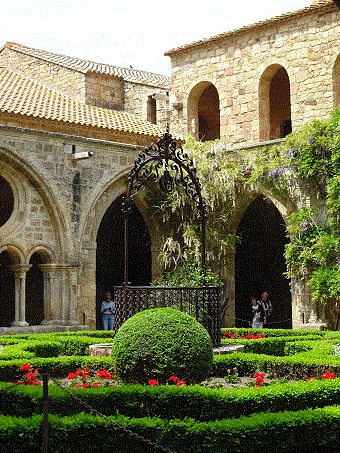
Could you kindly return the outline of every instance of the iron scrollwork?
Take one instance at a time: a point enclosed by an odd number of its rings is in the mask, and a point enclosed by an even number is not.
[[[169,194],[176,186],[182,187],[187,195],[195,202],[200,218],[206,218],[206,210],[201,194],[201,186],[193,162],[183,150],[181,146],[179,148],[169,132],[166,132],[157,143],[153,143],[149,148],[140,152],[137,158],[128,178],[128,184],[127,201],[131,200],[139,191],[146,188],[148,183],[157,183],[162,191]]]

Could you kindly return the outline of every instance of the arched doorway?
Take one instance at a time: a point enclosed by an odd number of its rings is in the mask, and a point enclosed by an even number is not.
[[[12,322],[15,320],[15,281],[14,272],[9,268],[13,263],[10,256],[8,252],[4,251],[0,254],[0,327],[10,327]]]
[[[191,91],[188,98],[188,110],[187,114],[188,120],[188,132],[192,134],[197,139],[204,141],[219,139],[220,137],[220,119],[219,96],[217,89],[211,82],[199,82]]]
[[[38,252],[34,252],[31,257],[29,263],[32,266],[29,270],[26,275],[26,315],[25,320],[31,325],[40,325],[44,318],[44,278],[43,273],[39,266],[45,262]]]
[[[290,87],[289,77],[285,68],[279,65],[275,64],[267,68],[261,78],[259,86],[259,115],[260,137],[261,141],[280,139],[292,132],[291,112]]]
[[[289,281],[284,275],[286,268],[284,253],[284,247],[287,242],[285,223],[280,213],[273,203],[266,200],[260,195],[253,201],[245,212],[238,227],[237,233],[242,243],[237,245],[235,257],[235,309],[236,325],[246,327],[247,323],[240,321],[249,319],[250,297],[254,295],[259,300],[261,295],[264,290],[269,293],[269,298],[275,307],[272,317],[273,324],[267,327],[291,328],[291,295]]]
[[[121,286],[124,280],[124,221],[122,211],[122,196],[120,196],[110,205],[102,219],[97,235],[96,268],[96,322],[97,328],[101,327],[100,305],[106,292],[113,292],[114,286]],[[132,211],[129,215],[128,231],[129,239],[129,264],[128,273],[130,285],[150,285],[152,276],[151,273],[151,239],[145,221],[135,205],[132,205]]]

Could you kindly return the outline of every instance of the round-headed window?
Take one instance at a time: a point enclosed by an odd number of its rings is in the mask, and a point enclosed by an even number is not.
[[[4,225],[9,219],[13,211],[14,203],[14,197],[13,192],[9,183],[0,175],[0,227]]]

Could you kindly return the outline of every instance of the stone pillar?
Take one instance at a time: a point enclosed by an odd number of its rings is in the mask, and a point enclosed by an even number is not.
[[[64,304],[65,308],[65,318],[67,321],[68,325],[75,325],[79,324],[79,320],[77,318],[77,305],[78,279],[78,273],[79,265],[70,265],[64,267],[65,273],[65,282],[64,286],[65,292],[64,299],[67,303]]]
[[[63,264],[41,264],[40,267],[43,271],[44,275],[44,311],[45,317],[41,324],[64,325],[75,325],[80,323],[76,319],[77,283],[77,274],[78,266]]]
[[[10,265],[10,269],[14,272],[15,276],[15,321],[10,324],[15,327],[29,326],[25,319],[26,314],[25,312],[26,308],[25,304],[26,280],[26,274],[33,265],[18,264]]]

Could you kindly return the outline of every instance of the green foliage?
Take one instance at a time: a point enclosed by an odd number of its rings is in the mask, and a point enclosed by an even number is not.
[[[226,152],[226,141],[198,142],[188,135],[183,150],[193,162],[202,187],[202,195],[206,204],[207,212],[206,240],[207,262],[209,267],[220,273],[227,262],[227,253],[237,240],[236,236],[228,231],[230,218],[239,189],[236,184],[243,180],[242,174],[246,164],[240,162],[240,154]],[[181,265],[193,256],[199,262],[201,252],[200,248],[201,242],[200,237],[201,223],[198,217],[197,208],[182,188],[178,187],[167,195],[153,190],[148,193],[146,200],[149,206],[149,215],[157,219],[162,224],[163,237],[160,258],[165,268],[170,269]]]
[[[112,354],[116,370],[123,382],[134,383],[147,383],[151,378],[163,383],[167,382],[170,376],[176,376],[188,383],[199,382],[205,378],[212,365],[212,349],[211,340],[208,333],[201,324],[188,314],[169,308],[162,308],[148,310],[135,314],[122,325],[113,341]]]
[[[217,274],[213,272],[209,269],[207,269],[205,275],[204,274],[200,265],[193,258],[171,272],[165,272],[162,276],[158,278],[153,281],[153,285],[159,286],[174,287],[180,286],[199,287],[205,284],[209,286],[219,286],[224,285],[220,279]]]

